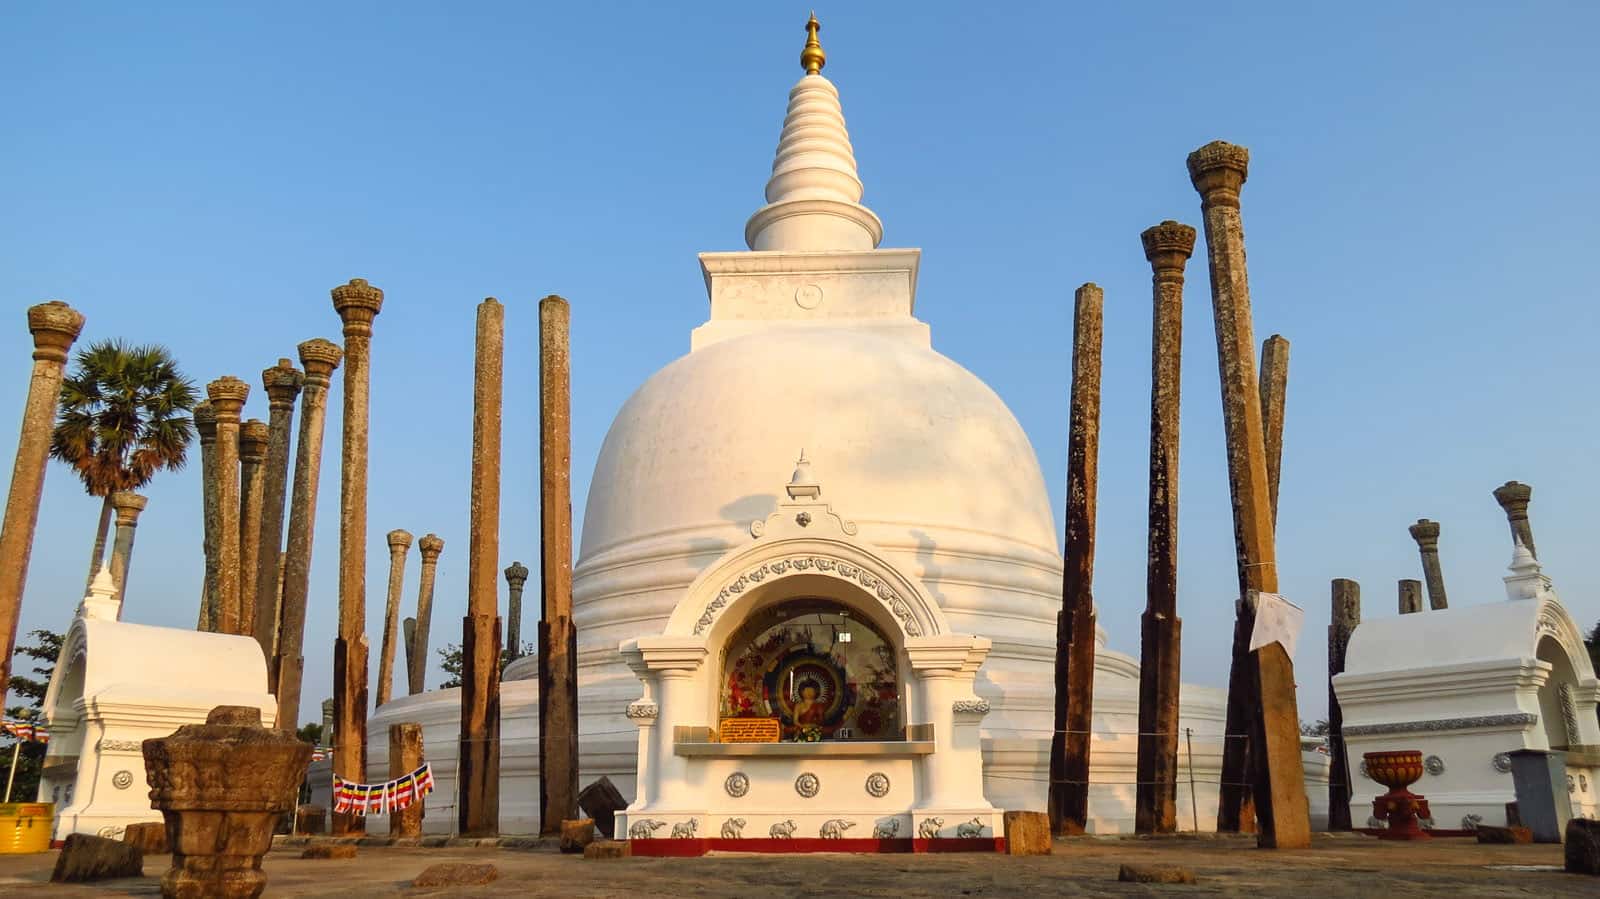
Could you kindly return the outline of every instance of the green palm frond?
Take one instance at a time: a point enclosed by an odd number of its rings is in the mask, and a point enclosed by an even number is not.
[[[133,346],[121,340],[102,340],[89,345],[76,354],[76,370],[62,381],[60,409],[51,447],[52,457],[72,466],[91,495],[104,496],[114,491],[137,489],[146,485],[158,471],[181,469],[194,433],[190,411],[200,398],[194,382],[182,375],[166,347],[155,345]]]

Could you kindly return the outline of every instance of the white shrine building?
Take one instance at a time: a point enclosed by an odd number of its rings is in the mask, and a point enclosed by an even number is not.
[[[54,841],[75,832],[117,838],[129,824],[162,821],[162,814],[151,807],[142,749],[144,739],[167,737],[183,725],[204,724],[211,709],[220,705],[260,707],[264,726],[273,726],[277,705],[266,689],[266,663],[258,642],[250,637],[120,622],[120,601],[108,567],[101,567],[67,631],[43,703],[50,739],[38,791],[38,801],[55,803]]]
[[[681,853],[728,846],[757,850],[772,840],[903,840],[902,848],[992,848],[1003,835],[1001,812],[1045,809],[1053,715],[1055,635],[1062,588],[1060,538],[1037,456],[1016,419],[993,389],[931,346],[930,326],[914,316],[920,250],[881,248],[885,225],[866,205],[836,86],[820,74],[820,47],[813,67],[792,88],[765,199],[745,225],[746,251],[700,254],[710,319],[691,333],[688,353],[650,377],[623,406],[605,438],[591,480],[573,589],[579,648],[580,787],[605,775],[632,801],[617,834],[636,836],[635,853]],[[1133,830],[1138,662],[1106,648],[1102,631],[1096,657],[1090,831]],[[536,660],[524,657],[506,668],[502,688],[501,831],[538,830]],[[419,721],[440,788],[428,800],[427,831],[452,830],[460,693],[454,688],[394,699],[369,719],[369,776],[387,772],[386,733],[392,723]],[[1223,689],[1184,686],[1181,725],[1193,729],[1193,760],[1180,753],[1180,771],[1193,763],[1198,809],[1185,786],[1177,792],[1182,828],[1214,829],[1226,703]],[[728,718],[778,718],[777,743],[714,742]],[[1325,815],[1325,756],[1306,754],[1314,816]]]
[[[1385,791],[1359,768],[1363,752],[1414,749],[1424,753],[1425,776],[1409,789],[1429,799],[1435,828],[1472,829],[1478,824],[1505,825],[1506,804],[1516,800],[1508,752],[1525,749],[1564,751],[1573,816],[1594,817],[1600,812],[1600,723],[1595,713],[1600,687],[1581,633],[1533,554],[1519,542],[1508,570],[1503,601],[1431,610],[1361,622],[1350,635],[1344,672],[1333,679],[1343,716],[1343,731],[1352,770],[1351,820],[1359,827],[1372,813],[1372,799]]]

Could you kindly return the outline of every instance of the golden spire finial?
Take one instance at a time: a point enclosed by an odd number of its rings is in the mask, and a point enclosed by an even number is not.
[[[800,58],[802,66],[807,74],[819,74],[826,63],[826,55],[818,38],[820,24],[813,11],[806,26],[808,37]]]

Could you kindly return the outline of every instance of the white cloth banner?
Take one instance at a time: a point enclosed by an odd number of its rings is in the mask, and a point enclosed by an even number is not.
[[[1304,623],[1304,610],[1275,593],[1256,593],[1255,618],[1249,649],[1253,651],[1275,642],[1281,643],[1292,661],[1297,640]]]

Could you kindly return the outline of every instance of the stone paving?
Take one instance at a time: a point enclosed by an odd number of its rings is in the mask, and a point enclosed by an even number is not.
[[[421,896],[702,897],[853,896],[932,897],[1250,895],[1336,899],[1340,897],[1471,897],[1600,896],[1600,878],[1561,873],[1561,847],[1553,845],[1489,846],[1458,838],[1419,844],[1382,843],[1368,837],[1316,835],[1309,850],[1269,852],[1257,850],[1249,838],[1079,838],[1058,842],[1052,856],[1019,858],[981,854],[914,855],[764,855],[718,854],[696,859],[649,858],[596,861],[558,854],[550,843],[524,850],[477,847],[411,848],[362,846],[354,860],[301,860],[301,846],[277,848],[264,861],[269,896]],[[148,857],[143,878],[72,886],[47,884],[56,853],[0,857],[0,896],[156,896],[167,856]],[[501,878],[488,886],[412,889],[408,882],[426,867],[440,862],[493,863]],[[1199,876],[1194,886],[1156,886],[1117,882],[1120,864],[1185,865]]]

